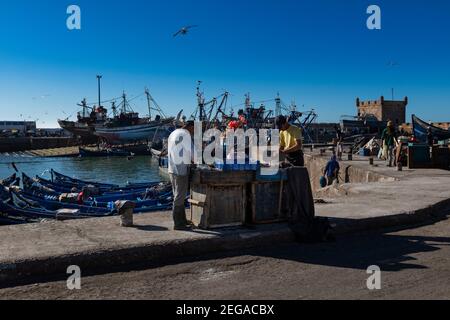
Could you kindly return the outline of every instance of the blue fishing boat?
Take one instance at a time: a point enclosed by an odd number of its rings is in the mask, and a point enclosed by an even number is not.
[[[38,176],[33,179],[23,173],[23,186],[24,190],[37,189],[41,190],[49,194],[58,195],[62,193],[69,193],[80,192],[87,188],[92,189],[89,185],[77,185],[56,183]],[[142,196],[150,189],[161,184],[156,182],[150,185],[142,186],[135,189],[109,189],[106,191],[93,185],[93,188],[97,190],[90,196],[108,199],[103,201],[121,200],[132,200]]]
[[[22,173],[23,188],[16,185],[17,181],[16,174],[4,180],[0,190],[0,201],[1,223],[10,224],[17,221],[30,222],[39,221],[43,219],[76,219],[113,216],[118,213],[114,202],[121,200],[133,201],[136,206],[133,213],[144,213],[168,210],[172,207],[173,196],[170,183],[146,183],[129,185],[128,189],[121,190],[118,186],[85,181],[74,179],[52,171],[52,181],[37,177],[33,179]],[[108,191],[98,189],[99,193],[82,200],[76,199],[71,202],[60,198],[63,193],[78,193],[88,186],[92,187],[92,185],[101,186]]]
[[[142,208],[151,207],[162,205],[171,204],[173,200],[173,196],[171,191],[165,191],[163,190],[156,194],[151,194],[147,193],[145,198],[138,198],[133,200],[133,201],[138,209]],[[21,195],[31,201],[35,201],[39,202],[44,206],[57,206],[62,204],[59,201],[59,196],[51,194],[48,194],[39,190],[27,191],[21,191]],[[83,201],[83,205],[92,208],[92,207],[96,208],[113,209],[115,201],[100,201],[96,198],[93,198]],[[74,209],[77,205],[73,205]]]
[[[423,142],[427,142],[428,131],[430,130],[432,135],[434,139],[439,140],[445,140],[450,139],[450,130],[445,130],[441,128],[432,125],[420,119],[416,116],[412,114],[413,132],[415,137],[418,141]]]
[[[9,177],[5,179],[1,180],[0,181],[0,185],[2,185],[6,187],[8,187],[14,184],[18,184],[16,183],[21,181],[17,179],[17,177],[16,172]]]
[[[12,225],[23,224],[27,222],[25,219],[21,218],[13,218],[6,215],[4,215],[0,214],[0,226],[5,225]]]
[[[62,209],[75,209],[80,211],[78,212],[88,215],[93,215],[91,214],[102,216],[113,215],[116,211],[114,207],[109,208],[105,206],[106,207],[98,207],[93,205],[89,205],[72,203],[65,203],[54,200],[39,199],[39,198],[24,195],[19,193],[15,191],[11,191],[12,200],[15,205],[22,204],[26,204],[33,207],[37,208],[41,208],[52,211],[56,211]]]
[[[82,218],[101,217],[110,216],[115,214],[115,211],[108,209],[66,204],[66,203],[58,205],[48,202],[40,202],[27,199],[16,192],[3,187],[4,188],[0,188],[0,192],[2,200],[0,202],[0,212],[9,216],[10,217],[19,217],[31,219],[55,219],[58,217],[74,219]],[[65,214],[60,211],[62,209],[71,209],[75,210],[69,216],[65,216]]]
[[[86,181],[78,179],[72,178],[57,172],[51,169],[52,182],[60,184],[67,186],[79,186],[92,185],[100,188],[105,191],[123,190],[130,189],[143,189],[148,188],[154,186],[158,182],[150,182],[132,183],[128,183],[124,186],[96,182]]]

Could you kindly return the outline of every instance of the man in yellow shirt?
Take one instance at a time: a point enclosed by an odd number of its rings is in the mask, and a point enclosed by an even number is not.
[[[302,149],[302,130],[298,127],[289,124],[285,116],[280,116],[276,118],[276,125],[280,132],[280,153],[285,155],[287,160],[290,165],[304,167],[304,155]]]

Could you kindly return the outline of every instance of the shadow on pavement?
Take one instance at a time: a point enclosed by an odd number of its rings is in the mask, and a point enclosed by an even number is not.
[[[450,245],[450,237],[439,237],[409,236],[386,234],[372,234],[370,235],[348,236],[335,243],[327,243],[308,245],[284,246],[286,247],[271,250],[266,253],[261,253],[258,255],[272,258],[289,260],[309,264],[345,268],[366,270],[370,265],[377,265],[384,271],[398,271],[408,269],[426,269],[426,267],[413,262],[417,260],[412,255],[417,253],[432,252],[440,250],[439,246]]]

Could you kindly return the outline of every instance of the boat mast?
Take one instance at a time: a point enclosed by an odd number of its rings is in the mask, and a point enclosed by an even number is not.
[[[117,109],[115,103],[115,101],[112,102],[112,107],[113,117],[116,117],[117,115]]]
[[[97,75],[98,85],[98,106],[100,109],[101,105],[101,81],[102,77],[101,75]]]
[[[88,117],[86,115],[86,111],[88,107],[87,104],[86,98],[85,97],[82,101],[83,114],[83,118],[84,118]]]
[[[279,93],[277,93],[277,98],[275,99],[276,105],[276,112],[275,110],[276,117],[280,116],[282,112],[281,101],[281,99]]]
[[[247,110],[251,108],[252,107],[251,102],[251,98],[250,93],[246,93],[248,94],[245,94],[245,107]]]
[[[124,91],[122,97],[123,100],[122,113],[126,114],[127,110],[126,109],[127,100],[126,99],[126,94]]]
[[[148,88],[145,88],[145,92],[147,99],[149,115],[149,121],[153,120],[152,119],[151,104],[151,98]]]
[[[205,100],[203,96],[203,94],[200,90],[200,86],[202,82],[203,81],[198,81],[197,91],[198,105],[200,114],[199,119],[199,121],[205,121],[206,117],[205,108]]]

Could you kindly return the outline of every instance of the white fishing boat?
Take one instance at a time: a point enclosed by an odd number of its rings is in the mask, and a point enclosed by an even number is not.
[[[173,130],[173,124],[174,118],[169,118],[164,120],[156,121],[150,121],[147,123],[128,126],[110,127],[97,128],[94,134],[112,143],[119,143],[136,141],[151,140],[157,140],[167,138]]]
[[[167,118],[150,94],[147,89],[145,93],[147,97],[149,112],[149,118],[140,118],[138,113],[134,112],[128,102],[124,92],[121,103],[118,107],[120,111],[119,115],[114,104],[113,108],[114,117],[110,119],[101,127],[97,127],[95,131],[95,135],[100,137],[112,144],[141,141],[153,141],[167,138],[174,129],[174,125],[175,117]],[[152,120],[152,110],[155,110],[159,113]]]

